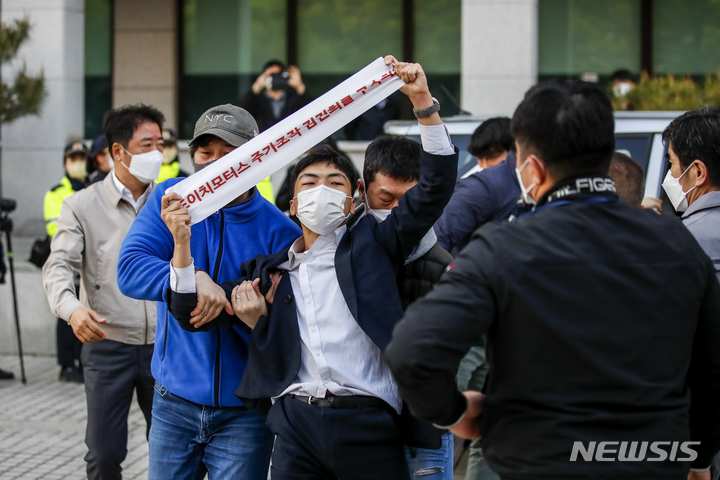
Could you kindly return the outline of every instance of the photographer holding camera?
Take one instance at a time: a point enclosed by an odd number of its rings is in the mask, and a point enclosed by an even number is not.
[[[300,109],[311,102],[313,98],[307,91],[299,70],[296,66],[290,66],[286,68],[284,64],[278,60],[270,60],[265,64],[262,74],[256,79],[251,89],[240,102],[240,106],[249,112],[256,120],[261,132]]]

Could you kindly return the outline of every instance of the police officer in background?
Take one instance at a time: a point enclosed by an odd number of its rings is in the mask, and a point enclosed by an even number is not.
[[[188,177],[190,174],[180,168],[177,144],[178,138],[175,130],[168,128],[162,132],[164,142],[163,159],[163,165],[162,165],[157,183],[161,183],[169,178]]]
[[[88,185],[102,181],[113,169],[114,163],[109,152],[108,144],[106,136],[103,134],[94,139],[92,144],[88,161],[91,172],[88,178]]]
[[[51,239],[57,231],[61,207],[65,199],[86,186],[88,151],[82,142],[74,142],[67,145],[64,152],[64,165],[65,175],[60,182],[45,194],[44,203],[44,216],[47,233]],[[57,318],[57,353],[58,363],[61,367],[59,377],[60,381],[83,383],[83,373],[80,358],[82,343],[74,334],[72,328],[66,321]],[[79,288],[79,281],[76,279],[76,293]]]
[[[565,478],[676,480],[688,478],[708,479],[711,460],[720,447],[720,321],[720,289],[711,260],[678,220],[629,206],[619,200],[607,171],[614,149],[613,109],[609,100],[597,87],[578,81],[554,81],[533,87],[515,112],[511,127],[517,143],[517,167],[523,197],[536,208],[510,223],[490,223],[479,229],[434,290],[409,308],[405,319],[396,326],[385,354],[402,396],[416,416],[444,427],[465,438],[480,438],[489,465],[505,480],[545,480]],[[464,354],[486,334],[489,370],[484,392],[458,392],[454,374]]]

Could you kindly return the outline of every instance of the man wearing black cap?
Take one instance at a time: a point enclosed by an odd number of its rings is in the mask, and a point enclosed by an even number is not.
[[[609,99],[596,87],[580,81],[554,81],[532,87],[515,112],[511,125],[517,148],[517,173],[523,197],[530,198],[537,206],[513,222],[491,223],[480,227],[432,292],[409,308],[405,319],[397,325],[385,354],[404,400],[418,417],[445,427],[466,438],[481,438],[486,461],[503,480],[614,479],[671,480],[709,478],[708,466],[720,447],[720,295],[714,265],[688,231],[677,220],[622,203],[607,172],[615,147],[613,110]],[[458,392],[454,376],[462,356],[486,334],[489,370],[484,392]]]
[[[61,208],[65,199],[86,186],[88,149],[80,142],[72,142],[66,146],[63,157],[65,174],[61,181],[47,192],[44,198],[44,217],[48,235],[51,239],[57,231]],[[58,363],[61,367],[59,379],[65,381],[82,383],[84,379],[80,357],[82,342],[76,338],[71,327],[65,320],[57,318],[57,353]],[[76,295],[79,288],[79,282],[76,278],[75,282]]]
[[[94,139],[92,145],[90,152],[89,161],[92,168],[88,169],[92,171],[88,178],[88,185],[102,181],[108,174],[113,169],[114,163],[109,151],[107,139],[104,133]]]
[[[170,178],[184,178],[189,176],[189,173],[181,169],[180,166],[178,155],[177,143],[178,139],[176,131],[169,128],[163,130],[164,149],[163,154],[163,162],[157,182],[161,183]]]
[[[133,298],[158,301],[158,341],[152,363],[152,371],[156,381],[152,426],[149,439],[149,480],[203,478],[197,473],[208,470],[210,478],[266,480],[274,437],[266,426],[264,417],[246,408],[234,393],[242,378],[247,360],[249,329],[240,323],[201,328],[179,323],[168,311],[165,296],[171,285],[168,272],[175,278],[174,288],[184,292],[195,291],[195,283],[185,285],[176,280],[187,272],[199,287],[236,278],[244,261],[285,248],[301,234],[299,228],[254,188],[240,194],[236,199],[200,223],[187,228],[190,219],[177,215],[179,197],[175,194],[163,195],[167,188],[182,180],[177,178],[164,181],[151,196],[125,238],[118,265],[118,284],[123,293]],[[228,104],[211,108],[198,119],[190,145],[190,154],[195,172],[216,161],[255,136],[259,128],[252,116],[241,108]],[[197,272],[193,275],[194,269],[173,269],[174,239],[165,222],[185,227]],[[196,310],[204,316],[215,316],[224,304],[232,311],[221,288],[215,286],[215,297],[200,297]],[[223,304],[215,307],[219,299]]]

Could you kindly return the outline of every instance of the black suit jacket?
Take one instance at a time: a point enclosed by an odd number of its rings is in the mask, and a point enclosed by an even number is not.
[[[395,277],[405,260],[439,217],[453,193],[457,170],[457,150],[454,155],[440,156],[421,152],[421,174],[419,182],[402,197],[399,204],[383,223],[378,223],[373,216],[364,216],[353,229],[345,233],[338,246],[335,257],[335,266],[339,284],[347,305],[357,323],[374,343],[383,351],[391,339],[393,328],[404,317]],[[249,348],[249,357],[242,382],[235,394],[248,406],[262,411],[269,408],[271,398],[280,395],[297,377],[301,360],[301,344],[294,297],[289,276],[285,275],[281,280],[268,315],[261,318],[253,331]],[[257,278],[261,278],[261,291],[266,292],[270,285],[270,274],[277,271],[277,266],[288,260],[288,248],[276,254],[258,257],[243,263],[241,279],[221,284],[229,297],[234,287],[243,281]],[[440,439],[430,424],[420,424],[405,413],[397,419],[407,445],[439,449]],[[173,316],[181,322],[189,322],[189,314],[196,305],[195,295],[170,293],[169,306]],[[224,313],[215,321],[223,321]]]

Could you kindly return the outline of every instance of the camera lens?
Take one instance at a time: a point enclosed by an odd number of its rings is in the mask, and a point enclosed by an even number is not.
[[[8,213],[14,211],[17,205],[16,201],[12,199],[2,198],[0,198],[0,211],[2,212],[6,212]]]

